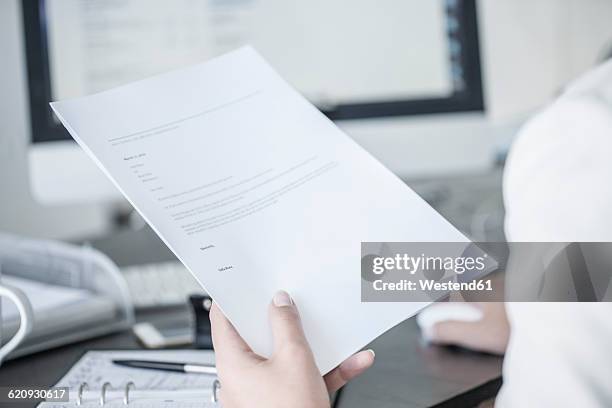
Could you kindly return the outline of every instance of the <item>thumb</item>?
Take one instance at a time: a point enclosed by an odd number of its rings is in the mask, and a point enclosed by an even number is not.
[[[296,347],[294,346],[309,348],[303,331],[298,310],[293,300],[287,292],[283,291],[279,291],[274,295],[269,311],[270,320],[272,331],[275,352],[280,350],[289,346]]]
[[[360,375],[373,365],[375,354],[373,350],[370,349],[353,355],[346,360],[330,372],[324,376],[324,379],[329,393],[335,392],[346,384],[350,380]]]

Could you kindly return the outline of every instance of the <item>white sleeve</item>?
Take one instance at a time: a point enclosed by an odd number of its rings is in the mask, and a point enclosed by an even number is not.
[[[553,241],[563,242],[586,241],[612,241],[612,104],[593,96],[585,95],[573,98],[560,99],[525,125],[521,131],[509,155],[504,176],[504,199],[506,210],[505,228],[508,241]]]
[[[597,241],[612,242],[612,61],[575,82],[562,97],[524,126],[508,158],[504,178],[504,197],[506,209],[506,234],[509,241],[547,241],[554,242]],[[612,346],[612,303],[507,303],[507,309],[512,328],[511,337],[504,364],[504,384],[496,402],[497,407],[612,407]]]

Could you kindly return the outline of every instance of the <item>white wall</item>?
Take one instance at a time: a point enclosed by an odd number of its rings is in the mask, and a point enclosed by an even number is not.
[[[478,0],[479,18],[486,100],[489,118],[493,120],[505,120],[514,116],[531,112],[554,98],[568,81],[593,66],[598,59],[602,50],[612,43],[612,1],[608,0]]]

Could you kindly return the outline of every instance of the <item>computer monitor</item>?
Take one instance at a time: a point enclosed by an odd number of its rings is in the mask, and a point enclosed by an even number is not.
[[[432,148],[432,156],[440,152],[438,137],[462,138],[446,124],[438,131],[435,127],[442,114],[466,112],[473,114],[459,117],[459,122],[483,117],[483,101],[475,0],[333,0],[288,1],[284,0],[23,0],[23,10],[29,85],[31,128],[30,169],[32,190],[39,200],[46,202],[115,199],[116,191],[79,149],[49,109],[49,102],[93,93],[159,73],[203,61],[248,43],[253,45],[284,77],[327,115],[345,128],[399,174],[419,168],[410,154],[426,144]],[[450,162],[443,156],[424,158],[425,167],[444,168]],[[406,137],[396,135],[406,119],[416,115],[421,119],[407,122]],[[464,160],[474,164],[479,151],[474,149]],[[398,146],[407,149],[398,155]],[[421,122],[424,114],[430,119]]]

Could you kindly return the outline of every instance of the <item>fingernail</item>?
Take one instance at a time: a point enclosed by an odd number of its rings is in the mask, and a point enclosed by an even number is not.
[[[369,350],[365,350],[371,353],[373,358],[374,357],[376,356],[376,355],[374,350],[372,349],[367,349]]]
[[[346,360],[341,364],[342,368],[350,371],[359,370],[370,364],[370,360],[366,356],[364,353],[358,353]],[[375,354],[373,350],[366,350],[374,356]]]
[[[290,296],[287,292],[283,291],[279,291],[274,295],[273,300],[273,304],[277,307],[283,307],[290,306],[294,303],[293,302]]]

